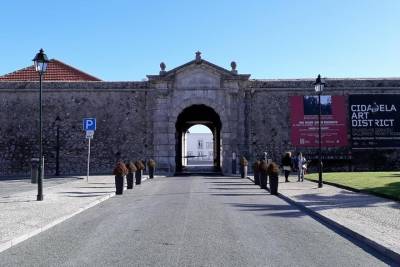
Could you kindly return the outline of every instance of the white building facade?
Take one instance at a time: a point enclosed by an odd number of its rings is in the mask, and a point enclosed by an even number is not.
[[[213,137],[212,133],[192,133],[188,132],[190,133],[186,133],[186,143],[185,141],[186,146],[185,148],[187,161],[186,161],[188,165],[199,163],[208,163],[212,164],[214,156],[213,145]]]

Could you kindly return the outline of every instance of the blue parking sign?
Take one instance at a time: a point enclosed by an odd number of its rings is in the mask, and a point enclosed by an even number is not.
[[[83,121],[83,130],[86,131],[95,131],[96,129],[96,119],[94,118],[84,118]]]

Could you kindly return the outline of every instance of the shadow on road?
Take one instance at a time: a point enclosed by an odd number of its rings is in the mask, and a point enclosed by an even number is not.
[[[234,187],[229,188],[225,187],[213,187],[208,189],[223,190],[258,190],[258,188],[254,187],[240,187],[232,188]],[[250,184],[249,186],[251,186]]]
[[[97,186],[95,187],[78,187],[81,188],[87,189],[96,188],[115,188],[112,186]]]
[[[37,200],[10,200],[8,201],[0,201],[0,203],[26,203],[33,202],[37,202]]]
[[[295,207],[290,205],[278,205],[262,204],[258,204],[252,203],[254,204],[234,203],[228,203],[228,204],[238,208],[242,211],[253,212],[263,212],[268,211],[268,213],[259,214],[262,216],[286,217],[297,217],[306,216],[306,214]]]
[[[288,218],[310,217],[317,221],[337,234],[348,240],[370,254],[376,257],[391,266],[399,266],[397,265],[393,265],[393,261],[366,243],[362,242],[347,234],[343,231],[327,223],[300,205],[295,205],[279,195],[275,196],[270,195],[266,190],[265,193],[238,193],[234,190],[244,189],[242,183],[233,183],[226,187],[216,187],[210,189],[221,190],[231,190],[230,192],[216,193],[212,193],[213,196],[239,196],[257,196],[255,195],[265,196],[265,199],[278,197],[288,204],[266,204],[263,199],[263,203],[240,203],[241,199],[236,197],[234,202],[225,203],[243,212],[259,216],[279,217]],[[340,194],[329,196],[323,196],[315,194],[304,194],[298,196],[300,202],[304,202],[313,206],[320,210],[335,208],[346,208],[363,207],[377,205],[384,203],[391,200],[375,198],[373,200],[368,196],[363,196],[357,201],[353,192],[342,191]],[[211,182],[212,185],[218,186],[219,182]],[[253,185],[255,189],[259,189],[259,187],[251,183],[248,185]],[[394,205],[400,209],[400,202],[399,205]],[[223,184],[220,186],[225,186],[228,184]],[[338,204],[338,199],[342,200]]]
[[[67,197],[77,197],[81,198],[92,197],[105,196],[102,194],[91,194],[87,195],[67,195]]]
[[[207,182],[207,183],[217,186],[219,185],[224,186],[229,186],[233,185],[231,186],[242,185],[253,185],[248,183],[242,182],[244,183],[232,182]]]
[[[266,195],[266,193],[213,193],[210,195],[217,196],[251,196],[262,195]]]
[[[109,194],[115,192],[113,191],[99,191],[97,192],[59,192],[59,194],[65,194],[69,197],[90,197],[103,196],[105,194]]]
[[[400,208],[400,203],[393,204],[391,200],[384,199],[376,197],[372,197],[368,195],[358,194],[355,195],[353,192],[344,191],[344,190],[339,193],[330,196],[326,196],[315,194],[304,194],[296,196],[296,199],[301,203],[308,206],[313,206],[316,211],[331,209],[344,208],[360,208],[371,207],[388,203],[391,207]]]

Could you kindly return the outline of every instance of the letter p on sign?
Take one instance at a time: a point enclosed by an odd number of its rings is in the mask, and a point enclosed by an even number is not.
[[[83,130],[86,131],[95,131],[96,129],[96,119],[94,118],[84,118],[83,121]]]

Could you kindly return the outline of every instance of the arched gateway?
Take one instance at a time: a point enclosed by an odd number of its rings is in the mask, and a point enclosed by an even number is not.
[[[149,80],[153,87],[157,88],[156,105],[153,120],[153,136],[154,154],[161,166],[168,169],[171,174],[182,171],[184,132],[195,124],[202,124],[210,128],[214,139],[214,170],[230,173],[232,152],[237,152],[239,145],[245,143],[238,136],[245,136],[237,131],[237,122],[242,121],[243,115],[236,111],[243,106],[238,96],[243,83],[247,81],[250,75],[238,75],[233,63],[231,72],[201,59],[200,54],[197,52],[196,59],[168,72],[164,71],[165,65],[161,64],[161,74],[148,76]]]
[[[189,128],[197,124],[201,124],[209,128],[213,135],[213,171],[221,171],[221,132],[222,124],[219,116],[214,109],[202,104],[196,104],[188,107],[183,110],[179,115],[177,119],[176,126],[176,139],[175,144],[176,152],[175,156],[176,168],[176,172],[182,172],[185,164],[185,153],[184,148],[186,147],[185,140],[185,135]]]

